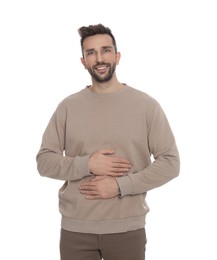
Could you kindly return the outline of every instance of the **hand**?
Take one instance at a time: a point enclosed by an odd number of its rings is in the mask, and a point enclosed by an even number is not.
[[[82,194],[86,195],[86,198],[91,200],[96,199],[107,199],[112,198],[119,195],[118,189],[118,185],[116,180],[114,177],[104,176],[96,176],[90,180],[82,183],[80,185],[80,190]]]
[[[129,161],[123,158],[115,156],[109,156],[107,155],[112,155],[116,152],[115,151],[111,149],[101,149],[103,150],[99,150],[92,154],[88,162],[88,166],[91,173],[95,175],[102,176],[111,176],[115,177],[124,175],[124,173],[128,172],[131,167],[131,165]]]

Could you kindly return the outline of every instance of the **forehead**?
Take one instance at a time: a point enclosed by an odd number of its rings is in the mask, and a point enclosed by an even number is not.
[[[96,35],[87,37],[84,41],[83,44],[83,48],[84,50],[91,49],[96,49],[100,48],[104,46],[109,46],[114,47],[111,36],[107,34],[98,34]]]

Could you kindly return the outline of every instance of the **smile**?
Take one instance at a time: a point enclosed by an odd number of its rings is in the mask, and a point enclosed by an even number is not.
[[[108,65],[103,65],[95,67],[96,70],[100,72],[101,72],[105,71],[108,67]]]

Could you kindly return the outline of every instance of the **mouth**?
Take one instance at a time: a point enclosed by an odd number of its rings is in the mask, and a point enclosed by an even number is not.
[[[95,66],[95,70],[101,74],[106,72],[108,67],[110,67],[108,65],[105,64],[101,65]]]

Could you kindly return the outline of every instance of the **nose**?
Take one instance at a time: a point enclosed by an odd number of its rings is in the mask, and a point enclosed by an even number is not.
[[[96,56],[97,62],[102,62],[103,58],[102,54],[99,52],[98,52]]]

